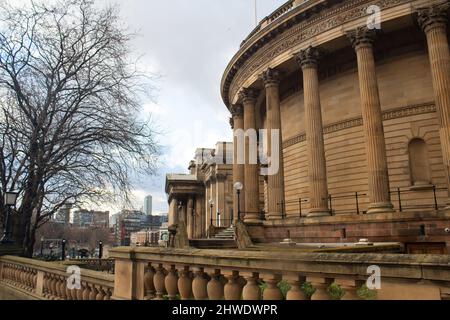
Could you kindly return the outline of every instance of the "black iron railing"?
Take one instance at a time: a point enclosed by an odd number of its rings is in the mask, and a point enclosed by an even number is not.
[[[391,199],[395,210],[399,212],[418,210],[432,210],[436,211],[442,209],[447,205],[438,197],[438,193],[448,192],[448,188],[438,187],[434,185],[419,187],[396,188],[390,191]],[[369,204],[368,192],[356,191],[355,192],[339,193],[329,194],[327,199],[330,212],[331,215],[347,213],[348,214],[365,214],[364,205]],[[281,206],[282,217],[284,220],[287,216],[286,204],[292,206],[296,203],[298,207],[298,212],[290,212],[288,216],[295,217],[293,216],[304,217],[304,205],[309,202],[309,198],[303,197],[295,200],[282,201],[276,205]],[[344,209],[337,209],[340,207],[344,207]],[[417,197],[412,196],[417,195]]]

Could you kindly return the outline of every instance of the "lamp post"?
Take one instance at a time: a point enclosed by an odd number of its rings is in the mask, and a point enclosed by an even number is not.
[[[41,236],[40,241],[41,241],[41,245],[40,252],[41,257],[43,257],[43,250],[44,240],[45,240],[44,236]]]
[[[103,253],[103,242],[101,241],[99,241],[99,259],[102,259]]]
[[[6,215],[4,225],[4,230],[3,235],[0,241],[0,244],[13,244],[14,242],[10,237],[10,223],[11,207],[15,205],[17,200],[18,194],[18,192],[5,192],[4,195],[4,201],[6,208]]]
[[[240,182],[236,182],[234,185],[234,189],[235,189],[237,194],[238,206],[237,204],[238,211],[237,220],[240,221],[241,217],[240,200],[240,195],[241,191],[243,188],[243,184]]]
[[[62,239],[61,252],[61,260],[64,261],[66,257],[65,251],[66,245],[66,239]]]
[[[214,202],[211,198],[209,201],[210,207],[210,226],[214,225],[213,224],[213,210]]]

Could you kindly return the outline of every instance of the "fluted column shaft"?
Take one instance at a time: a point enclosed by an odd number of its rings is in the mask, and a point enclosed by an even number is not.
[[[256,91],[249,89],[244,89],[241,93],[244,110],[244,130],[246,134],[245,137],[245,156],[244,177],[245,181],[244,188],[244,195],[245,199],[244,222],[249,223],[259,222],[259,167],[257,161],[257,154],[256,123],[255,113],[256,97]],[[252,131],[256,134],[252,138]]]
[[[369,30],[365,28],[359,28],[350,35],[357,57],[360,92],[363,122],[366,147],[368,175],[369,198],[370,202],[367,213],[388,212],[393,211],[389,190],[389,181],[383,123],[382,113],[379,94],[373,50],[373,43],[375,34],[373,30]]]
[[[443,159],[449,192],[448,196],[450,197],[450,55],[446,27],[447,29],[448,17],[447,12],[449,4],[435,6],[419,11],[418,19],[419,23],[426,34],[433,85],[435,97],[436,108],[439,121],[439,126],[440,137]],[[450,201],[448,201],[448,205],[447,209],[450,209]]]
[[[320,51],[316,48],[309,47],[309,48],[300,52],[297,59],[301,66],[303,74],[304,106],[305,110],[305,118],[306,136],[308,160],[308,170],[310,206],[310,211],[308,216],[322,216],[330,214],[328,207],[328,197],[326,165],[322,119],[317,65],[320,55]]]
[[[263,73],[263,79],[265,86],[266,93],[267,123],[267,154],[271,160],[268,166],[272,168],[274,172],[269,172],[267,179],[268,186],[267,190],[268,208],[268,218],[269,220],[282,218],[283,208],[282,204],[284,201],[284,181],[283,158],[281,124],[280,97],[279,96],[279,73],[275,70],[269,69]],[[272,135],[276,133],[278,131],[277,145],[272,145]]]
[[[233,146],[234,150],[233,155],[233,186],[234,186],[237,181],[245,185],[245,168],[244,163],[240,163],[238,160],[238,154],[245,154],[245,143],[239,143],[238,131],[239,132],[243,133],[244,127],[243,109],[242,105],[235,105],[232,109],[232,115],[231,122],[234,136],[233,141]],[[238,202],[238,196],[236,191],[233,187],[233,216],[234,221],[237,221],[238,217],[239,205],[242,212],[245,208],[245,196],[244,192],[240,192],[240,199]]]

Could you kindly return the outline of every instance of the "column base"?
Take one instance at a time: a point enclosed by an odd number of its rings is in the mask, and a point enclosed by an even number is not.
[[[312,217],[316,217],[331,216],[329,209],[325,208],[317,208],[313,209],[310,209],[309,213],[306,215],[308,218]]]
[[[367,214],[382,213],[391,213],[395,212],[392,203],[388,202],[384,203],[373,203],[368,206]]]
[[[269,213],[265,216],[268,217],[265,219],[270,220],[281,220],[283,217],[281,213],[277,213],[273,212],[275,213]]]
[[[244,217],[243,222],[246,224],[262,224],[262,221],[256,216],[251,216],[249,217]]]

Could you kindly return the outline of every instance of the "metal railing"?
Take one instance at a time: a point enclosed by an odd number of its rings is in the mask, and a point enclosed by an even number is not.
[[[438,195],[439,192],[448,192],[448,188],[438,187],[435,184],[417,189],[413,187],[403,188],[397,188],[390,191],[391,201],[396,211],[401,212],[419,210],[430,210],[437,211],[445,207],[447,203],[441,203],[442,201]],[[327,199],[330,212],[331,215],[340,214],[365,214],[368,210],[364,210],[364,206],[369,204],[368,194],[367,191],[354,191],[356,192],[339,193],[329,194]],[[289,212],[289,216],[294,216],[303,217],[305,212],[304,205],[311,200],[306,197],[295,200],[282,201],[276,205],[281,206],[282,217],[284,220],[287,216],[286,204],[292,206],[297,203],[299,212]],[[337,209],[340,207],[346,207],[343,209]]]

